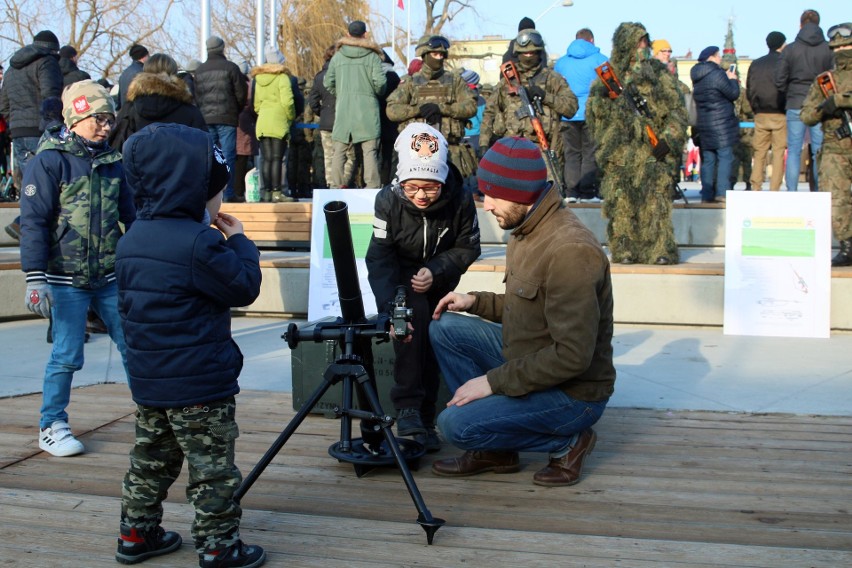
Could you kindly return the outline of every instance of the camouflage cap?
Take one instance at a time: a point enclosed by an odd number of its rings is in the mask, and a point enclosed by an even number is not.
[[[834,48],[852,44],[852,23],[847,22],[833,26],[826,32],[829,39],[829,47]]]
[[[74,83],[67,87],[62,95],[63,111],[63,118],[68,129],[78,122],[94,114],[105,113],[115,115],[115,107],[114,100],[103,86],[92,80],[82,80]]]

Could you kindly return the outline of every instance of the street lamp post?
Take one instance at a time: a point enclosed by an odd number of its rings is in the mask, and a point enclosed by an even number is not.
[[[552,9],[559,5],[565,7],[569,7],[573,5],[573,0],[558,0],[555,2],[546,9],[538,16],[533,20],[537,23],[545,15]]]

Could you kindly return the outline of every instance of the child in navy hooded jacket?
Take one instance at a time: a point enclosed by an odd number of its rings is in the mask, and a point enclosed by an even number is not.
[[[244,234],[240,220],[218,211],[229,176],[225,160],[207,132],[177,124],[154,124],[131,136],[123,146],[125,171],[137,208],[137,222],[119,243],[116,265],[119,291],[119,308],[125,332],[130,390],[137,405],[135,445],[130,455],[130,468],[124,480],[120,534],[116,559],[123,563],[133,563],[178,549],[182,537],[160,527],[163,500],[181,469],[185,456],[190,471],[186,495],[197,511],[191,530],[202,566],[260,566],[266,557],[261,547],[244,545],[239,538],[240,507],[232,497],[242,478],[233,458],[238,429],[235,419],[235,400],[243,357],[231,334],[230,308],[251,304],[259,294],[261,278],[258,249]]]

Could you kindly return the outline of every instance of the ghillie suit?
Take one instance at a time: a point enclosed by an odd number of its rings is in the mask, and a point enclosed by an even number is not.
[[[638,43],[648,34],[641,23],[622,23],[614,33],[611,63],[626,91],[631,84],[647,102],[652,118],[642,117],[633,110],[624,95],[612,100],[600,79],[593,84],[587,104],[586,119],[592,137],[597,143],[596,159],[602,173],[601,192],[604,199],[601,214],[609,220],[607,235],[613,262],[671,264],[678,263],[678,253],[671,218],[670,172],[677,167],[686,138],[687,118],[685,107],[674,78],[664,65],[651,57],[649,47],[639,48]],[[665,144],[672,150],[659,161],[654,157],[646,126],[650,126],[661,143]]]

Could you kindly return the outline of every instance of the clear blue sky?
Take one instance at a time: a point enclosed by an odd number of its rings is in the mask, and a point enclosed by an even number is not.
[[[823,32],[835,24],[852,20],[852,4],[847,0],[762,0],[730,1],[592,0],[574,0],[574,6],[562,7],[562,0],[556,0],[556,6],[548,10],[555,0],[469,0],[477,8],[478,16],[470,11],[463,12],[443,30],[451,39],[477,39],[485,35],[501,35],[508,38],[516,36],[518,22],[525,16],[534,19],[547,10],[536,26],[545,39],[549,53],[563,55],[578,29],[588,27],[595,33],[596,43],[606,55],[610,54],[612,34],[620,23],[626,21],[639,21],[647,28],[652,39],[665,38],[671,43],[675,56],[683,56],[690,48],[695,58],[704,47],[711,45],[723,46],[729,17],[734,16],[734,38],[738,56],[759,57],[767,52],[765,37],[771,31],[778,30],[786,35],[788,43],[794,40],[799,28],[799,18],[804,9],[815,9],[820,13]],[[411,9],[412,35],[418,37],[423,28],[425,9],[423,0],[403,0],[407,9]],[[386,14],[394,7],[398,23],[404,25],[407,15],[396,7],[397,0],[371,0],[372,5]]]

